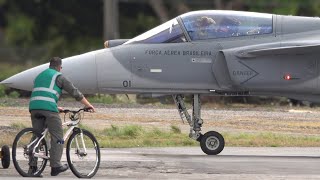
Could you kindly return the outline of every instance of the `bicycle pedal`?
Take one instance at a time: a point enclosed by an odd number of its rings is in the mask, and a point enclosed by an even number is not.
[[[49,159],[49,157],[45,155],[39,153],[35,153],[34,156],[35,157],[45,159]]]

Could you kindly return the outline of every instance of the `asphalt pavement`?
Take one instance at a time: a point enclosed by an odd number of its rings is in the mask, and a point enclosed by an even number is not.
[[[118,149],[114,148],[108,149],[101,149],[101,163],[100,168],[94,179],[247,179],[306,179],[320,179],[320,148],[299,148],[293,147],[287,148],[279,147],[226,147],[220,155],[214,156],[209,156],[204,154],[199,147],[180,147],[178,148],[128,148]],[[18,174],[11,163],[9,169],[0,169],[0,180],[8,179],[12,180],[25,179]],[[55,177],[50,177],[50,167],[48,166],[43,174],[43,179],[71,179],[76,178],[70,170]]]

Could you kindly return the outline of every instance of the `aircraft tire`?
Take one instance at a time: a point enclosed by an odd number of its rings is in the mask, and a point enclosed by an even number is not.
[[[2,157],[1,160],[2,166],[5,170],[6,169],[10,166],[10,151],[9,146],[5,145],[3,147],[2,145],[1,152]]]
[[[214,131],[210,131],[206,133],[201,137],[200,144],[202,151],[208,155],[216,155],[218,154],[224,149],[225,143],[223,136],[219,133]]]

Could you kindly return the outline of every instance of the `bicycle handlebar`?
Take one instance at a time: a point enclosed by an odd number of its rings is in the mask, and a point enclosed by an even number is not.
[[[75,111],[76,110],[72,110],[66,109],[60,112],[63,113],[64,113],[64,120],[66,123],[66,115],[69,114],[69,119],[72,121],[77,121],[76,125],[77,124],[79,123],[79,122],[83,117],[82,118],[80,113],[81,111],[86,112],[91,112],[89,111],[93,108],[87,107],[86,107]],[[71,124],[74,125],[76,124]]]
[[[93,108],[89,107],[84,107],[86,108],[82,108],[76,111],[72,110],[66,109],[62,111],[59,112],[61,113],[65,113],[65,114],[70,112],[74,114],[78,113],[82,111],[87,112],[91,112],[89,111]]]

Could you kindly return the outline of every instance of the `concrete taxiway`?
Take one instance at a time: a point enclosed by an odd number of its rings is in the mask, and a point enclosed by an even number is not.
[[[291,148],[239,147],[226,147],[220,155],[214,156],[210,156],[203,154],[199,147],[181,147],[177,148],[135,148],[113,149],[101,149],[102,155],[102,160],[99,171],[94,178],[97,179],[247,179],[320,179],[320,148]],[[15,171],[12,162],[9,169],[0,169],[0,179],[24,179]],[[69,179],[76,178],[70,170],[56,177],[50,177],[50,167],[48,166],[43,174],[45,179],[59,178],[60,179]]]

